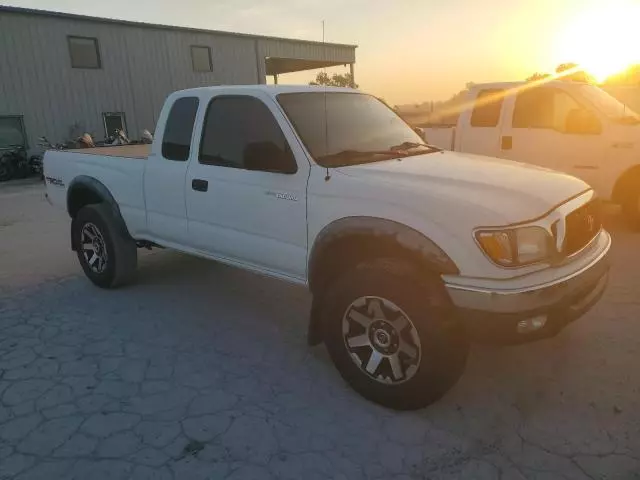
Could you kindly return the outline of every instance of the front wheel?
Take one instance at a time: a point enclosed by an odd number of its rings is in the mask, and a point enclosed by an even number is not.
[[[454,385],[463,372],[468,352],[468,343],[462,330],[452,316],[450,304],[438,278],[425,278],[407,264],[391,260],[376,260],[358,266],[331,285],[325,295],[322,310],[325,341],[333,362],[344,379],[358,392],[366,398],[387,407],[403,410],[420,408],[435,402]]]
[[[77,253],[78,258],[86,276],[96,285],[102,288],[115,288],[129,282],[135,272],[137,261],[137,247],[134,240],[124,233],[110,208],[105,204],[93,204],[81,208],[72,224],[72,241]]]
[[[622,211],[628,226],[635,230],[640,230],[640,189],[633,189],[627,193],[622,204]]]

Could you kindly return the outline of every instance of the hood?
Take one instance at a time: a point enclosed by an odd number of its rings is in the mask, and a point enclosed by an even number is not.
[[[590,188],[585,182],[569,175],[532,165],[483,156],[444,151],[434,153],[360,165],[337,168],[340,173],[391,188],[397,187],[399,196],[414,194],[439,200],[450,201],[481,207],[496,213],[506,221],[512,224],[541,216],[569,199]]]

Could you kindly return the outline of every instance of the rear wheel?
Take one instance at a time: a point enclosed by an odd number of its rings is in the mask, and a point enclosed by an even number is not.
[[[129,282],[134,275],[137,263],[137,248],[134,240],[123,233],[110,208],[104,204],[95,204],[82,207],[73,222],[72,231],[72,240],[77,252],[78,258],[86,276],[96,285],[103,288],[115,288]]]
[[[379,404],[396,409],[412,409],[424,407],[437,400],[453,386],[463,372],[468,352],[468,344],[462,330],[453,319],[447,297],[438,278],[425,278],[408,265],[391,260],[376,260],[358,266],[328,287],[322,309],[325,340],[333,362],[345,380],[363,396]]]

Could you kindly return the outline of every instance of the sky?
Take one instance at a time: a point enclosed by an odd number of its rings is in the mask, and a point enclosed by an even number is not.
[[[582,61],[568,57],[591,55],[592,48],[578,47],[566,36],[587,35],[593,40],[605,35],[623,34],[617,23],[619,18],[631,26],[632,32],[625,32],[637,47],[640,18],[630,21],[624,10],[601,28],[600,11],[617,2],[640,5],[640,0],[318,0],[183,0],[170,2],[159,0],[0,0],[3,4],[105,17],[174,25],[315,40],[322,40],[322,23],[324,19],[326,42],[357,44],[355,78],[361,89],[381,97],[391,104],[403,104],[445,99],[464,88],[465,83],[520,80],[536,71],[551,72],[561,62]],[[308,83],[318,72],[306,72],[281,76],[280,83]],[[591,28],[583,16],[590,11],[596,31],[584,32]],[[347,72],[343,67],[337,67],[328,71]]]

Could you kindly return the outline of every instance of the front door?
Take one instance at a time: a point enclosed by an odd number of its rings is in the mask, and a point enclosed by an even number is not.
[[[505,121],[501,141],[502,157],[522,162],[533,164],[567,173],[581,178],[594,187],[598,187],[598,178],[604,154],[604,146],[600,133],[596,130],[576,132],[572,125],[575,117],[586,111],[585,107],[564,90],[556,87],[545,86],[524,90],[517,94],[511,108],[510,121]]]
[[[283,115],[271,97],[244,95],[217,95],[210,101],[205,114],[198,152],[193,152],[187,176],[187,206],[189,239],[193,248],[225,260],[292,278],[303,279],[306,271],[307,238],[306,221],[306,192],[309,164]]]

